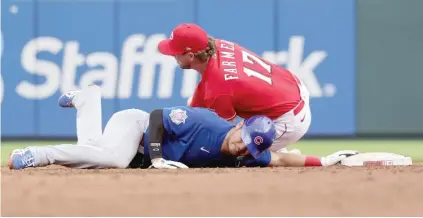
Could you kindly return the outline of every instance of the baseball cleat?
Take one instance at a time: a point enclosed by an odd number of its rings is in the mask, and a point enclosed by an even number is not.
[[[74,107],[73,102],[72,102],[75,95],[78,91],[69,91],[64,94],[60,96],[58,100],[59,106],[64,107]]]
[[[17,149],[13,150],[9,157],[8,164],[9,169],[23,169],[29,167],[34,167],[35,165],[35,160],[33,154],[29,149],[25,148],[26,149]]]

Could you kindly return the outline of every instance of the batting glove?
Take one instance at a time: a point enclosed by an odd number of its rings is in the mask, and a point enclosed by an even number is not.
[[[174,161],[166,160],[162,158],[156,158],[152,160],[152,165],[148,168],[165,169],[172,169],[183,168],[187,168],[189,167],[184,164],[179,162]]]
[[[321,162],[322,166],[331,166],[340,163],[340,161],[341,161],[346,158],[353,155],[359,154],[359,152],[358,151],[348,150],[341,150],[343,151],[339,151],[325,157],[321,157]]]

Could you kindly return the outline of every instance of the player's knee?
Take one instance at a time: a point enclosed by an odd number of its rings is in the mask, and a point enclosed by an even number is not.
[[[147,125],[148,127],[148,125],[150,114],[144,111],[141,111],[140,109],[139,116],[141,121],[147,123],[146,127]]]
[[[115,113],[112,117],[123,117],[123,119],[135,120],[140,121],[143,123],[148,122],[150,114],[146,112],[138,109],[127,109]]]
[[[116,112],[114,115],[118,115],[123,114],[130,116],[148,116],[148,113],[142,110],[138,109],[137,109],[131,108],[133,109],[127,109]]]
[[[132,113],[134,118],[139,122],[140,126],[140,127],[143,133],[148,127],[149,123],[150,114],[144,111],[136,109],[129,109],[131,110],[130,113]]]
[[[128,113],[140,120],[144,120],[149,118],[149,113],[146,112],[142,110],[136,109],[128,109],[127,112]]]

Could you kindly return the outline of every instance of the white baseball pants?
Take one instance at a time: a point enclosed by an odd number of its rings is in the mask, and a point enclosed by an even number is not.
[[[135,109],[130,109],[117,112],[109,120],[103,132],[102,130],[101,92],[100,87],[94,85],[86,88],[76,94],[73,102],[77,111],[77,135],[78,141],[76,145],[71,144],[67,144],[44,146],[34,146],[29,148],[34,155],[35,162],[35,166],[45,166],[51,164],[56,164],[74,168],[126,168],[134,157],[140,147],[140,143],[145,132],[148,126],[149,118],[149,114],[141,110]]]

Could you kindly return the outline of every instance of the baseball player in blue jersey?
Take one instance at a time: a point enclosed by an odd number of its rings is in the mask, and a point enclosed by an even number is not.
[[[262,116],[254,116],[239,123],[235,126],[231,123],[221,118],[215,113],[208,109],[202,108],[193,108],[186,106],[173,107],[155,110],[150,114],[148,134],[144,137],[144,154],[151,159],[152,167],[159,168],[178,168],[178,165],[174,165],[175,161],[191,167],[256,167],[279,166],[327,166],[336,164],[346,157],[359,153],[351,150],[340,151],[326,157],[319,157],[307,156],[291,153],[272,152],[268,149],[272,144],[275,138],[276,132],[274,124],[268,117]]]
[[[10,156],[8,165],[10,169],[23,169],[29,167],[40,167],[52,164],[56,164],[74,168],[127,168],[131,166],[157,168],[232,167],[303,166],[328,166],[336,164],[348,156],[358,153],[355,151],[340,151],[325,157],[306,156],[293,153],[277,153],[267,150],[272,145],[276,132],[272,120],[264,116],[255,116],[234,125],[221,118],[211,110],[203,108],[193,108],[186,106],[173,107],[154,110],[151,114],[135,109],[122,110],[114,114],[108,122],[103,133],[101,129],[101,92],[98,86],[93,85],[81,91],[69,92],[59,98],[59,104],[63,107],[75,107],[77,111],[77,131],[78,143],[74,145],[69,144],[44,146],[31,146],[13,151]]]

